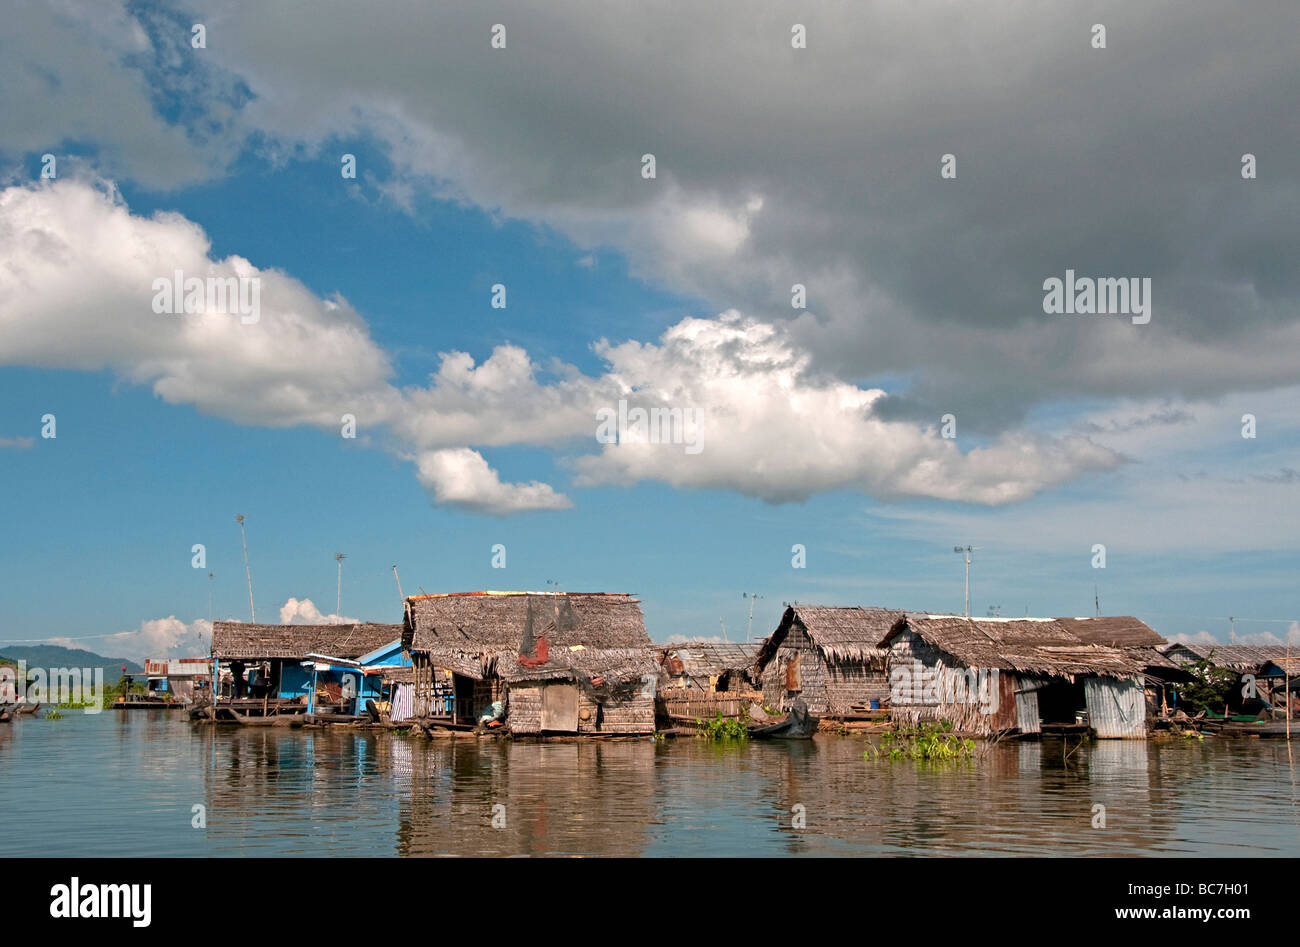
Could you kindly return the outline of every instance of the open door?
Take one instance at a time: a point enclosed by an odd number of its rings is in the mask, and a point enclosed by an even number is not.
[[[541,730],[555,732],[578,732],[578,688],[576,684],[551,683],[543,686],[542,697]]]

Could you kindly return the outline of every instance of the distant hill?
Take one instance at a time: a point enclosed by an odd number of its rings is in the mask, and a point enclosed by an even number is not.
[[[0,658],[15,663],[24,660],[29,668],[40,667],[45,668],[66,667],[89,668],[103,667],[105,685],[110,685],[117,682],[122,676],[121,668],[125,666],[130,675],[143,675],[143,666],[128,659],[108,657],[82,649],[75,649],[51,645],[24,646],[10,645],[0,642]]]

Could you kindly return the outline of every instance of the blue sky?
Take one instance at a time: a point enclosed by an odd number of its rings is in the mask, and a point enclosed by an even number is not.
[[[1295,617],[1300,384],[1291,356],[1300,293],[1260,244],[1291,219],[1266,208],[1295,204],[1295,168],[1191,225],[1157,233],[1120,221],[1137,199],[1150,220],[1195,206],[1203,160],[1143,190],[1117,178],[1101,206],[1042,208],[1017,175],[945,189],[930,171],[908,178],[915,142],[943,138],[987,156],[998,146],[946,111],[918,117],[902,88],[887,109],[840,81],[857,61],[839,39],[810,49],[805,73],[754,22],[724,41],[753,60],[722,82],[698,36],[657,20],[643,24],[648,48],[684,50],[677,78],[623,32],[564,3],[545,16],[508,3],[512,60],[450,49],[424,59],[395,14],[376,15],[373,36],[332,60],[347,27],[323,12],[296,31],[262,9],[232,2],[208,11],[209,47],[188,44],[189,8],[21,6],[30,41],[1,71],[0,99],[33,89],[0,124],[0,486],[6,499],[0,641],[66,641],[128,657],[199,649],[209,619],[249,617],[236,513],[246,514],[257,617],[273,621],[296,599],[295,619],[335,615],[335,552],[345,552],[341,617],[399,621],[394,563],[406,593],[500,588],[639,593],[652,637],[744,637],[752,592],[755,635],[772,630],[786,600],[961,611],[963,543],[976,544],[971,613],[1066,615],[1134,613],[1168,636],[1243,635],[1285,637]],[[1155,319],[1139,330],[1120,315],[1073,322],[1006,307],[1048,276],[1118,256],[1118,274],[1155,272]],[[190,321],[149,311],[150,280],[182,265],[243,273],[244,259],[263,282],[261,322],[238,328],[221,312]],[[595,412],[619,400],[702,411],[703,450],[695,457],[676,444],[598,444]],[[959,55],[960,36],[932,30],[971,114],[1004,123],[998,88]],[[873,113],[870,163],[838,117],[857,107]],[[1107,98],[1086,74],[1064,94],[1104,115]],[[441,31],[478,37],[487,27],[462,11],[441,14]],[[1271,49],[1267,16],[1238,39],[1246,50]],[[359,411],[359,437],[339,437],[339,411]],[[1037,60],[1002,83],[1029,83],[1048,66]],[[784,82],[800,90],[801,111],[783,112]],[[641,153],[658,151],[660,176],[643,178]],[[794,281],[808,285],[807,310],[789,304]],[[357,156],[357,180],[340,176],[342,154]],[[56,179],[40,179],[44,153],[58,157]],[[192,544],[205,544],[207,569],[191,568]],[[1035,161],[1071,163],[1046,142]],[[799,149],[761,126],[821,144]],[[496,283],[508,287],[506,309],[488,304]],[[932,24],[938,10],[922,3],[913,26]],[[40,437],[44,414],[57,416],[57,438]],[[958,419],[955,440],[938,431],[946,412]],[[1243,414],[1257,417],[1258,437],[1241,437]],[[506,546],[506,568],[492,569],[493,545]],[[1066,36],[1073,24],[1053,18],[1048,36]],[[1119,59],[1136,84],[1147,66]],[[1209,8],[1188,27],[1215,28]],[[1015,42],[994,22],[989,42]],[[1042,89],[1021,87],[1031,112]]]

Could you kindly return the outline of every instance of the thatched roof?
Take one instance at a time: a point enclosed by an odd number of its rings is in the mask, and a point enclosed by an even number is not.
[[[896,625],[880,643],[887,647],[902,631],[909,630],[936,648],[950,655],[969,668],[995,668],[1033,674],[1067,677],[1083,674],[1129,677],[1142,673],[1143,664],[1122,650],[1082,641],[1056,619],[965,618],[961,616],[907,613],[904,620]]]
[[[1069,631],[1084,642],[1118,648],[1161,648],[1169,643],[1147,624],[1132,616],[1101,616],[1078,618],[1061,618],[1055,619]]]
[[[354,659],[401,638],[402,625],[374,623],[312,625],[279,625],[257,624],[218,620],[213,626],[213,652],[218,659],[300,659],[309,653]]]
[[[887,653],[878,643],[904,615],[903,611],[870,607],[837,607],[796,604],[787,608],[777,629],[762,643],[756,660],[759,667],[765,667],[775,654],[791,628],[797,623],[804,628],[809,638],[831,662],[877,663],[884,661]]]
[[[1146,623],[1132,616],[1100,616],[1077,618],[1057,618],[1058,622],[1078,638],[1086,643],[1102,645],[1122,649],[1147,668],[1180,669],[1178,665],[1166,657],[1161,650],[1169,643]]]
[[[561,652],[551,649],[546,663],[536,667],[528,667],[520,664],[518,654],[505,654],[499,657],[496,667],[497,673],[508,683],[557,680],[602,681],[618,684],[645,679],[657,680],[659,667],[656,658],[657,652],[645,649],[615,649],[583,648],[572,650],[566,648]]]
[[[542,679],[555,668],[584,667],[596,657],[583,651],[610,652],[598,670],[606,676],[615,675],[619,652],[636,652],[637,658],[629,660],[629,668],[641,668],[653,646],[645,629],[639,601],[628,594],[590,593],[480,592],[408,597],[402,643],[411,651],[426,653],[435,665],[474,677],[523,674],[516,661],[521,653],[534,654],[537,638],[547,638],[550,671],[530,669],[532,679]]]
[[[1200,659],[1208,659],[1215,666],[1245,673],[1255,673],[1266,661],[1284,661],[1288,653],[1287,645],[1249,645],[1231,644],[1175,643],[1164,649],[1166,655],[1181,665],[1191,664]],[[1300,654],[1300,648],[1292,647],[1292,655]]]
[[[734,671],[747,671],[755,667],[760,644],[702,641],[668,645],[661,648],[661,663],[669,674],[685,674],[691,677],[708,677]]]

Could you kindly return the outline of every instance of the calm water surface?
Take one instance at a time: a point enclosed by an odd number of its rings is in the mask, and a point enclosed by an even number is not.
[[[937,766],[863,761],[861,738],[819,737],[810,743],[714,745],[691,739],[606,743],[516,743],[465,738],[432,740],[379,732],[196,727],[177,712],[68,713],[63,720],[25,719],[0,727],[0,818],[27,854],[75,856],[102,855],[937,855],[964,854],[1223,855],[1300,855],[1300,793],[1284,740],[1233,740],[1097,743],[1068,751],[1059,740],[992,747],[971,763]],[[207,828],[190,827],[194,805],[206,806]],[[1106,806],[1106,828],[1092,829],[1093,806]],[[806,828],[791,827],[795,807],[803,806]],[[505,827],[493,828],[494,806],[504,806]]]

